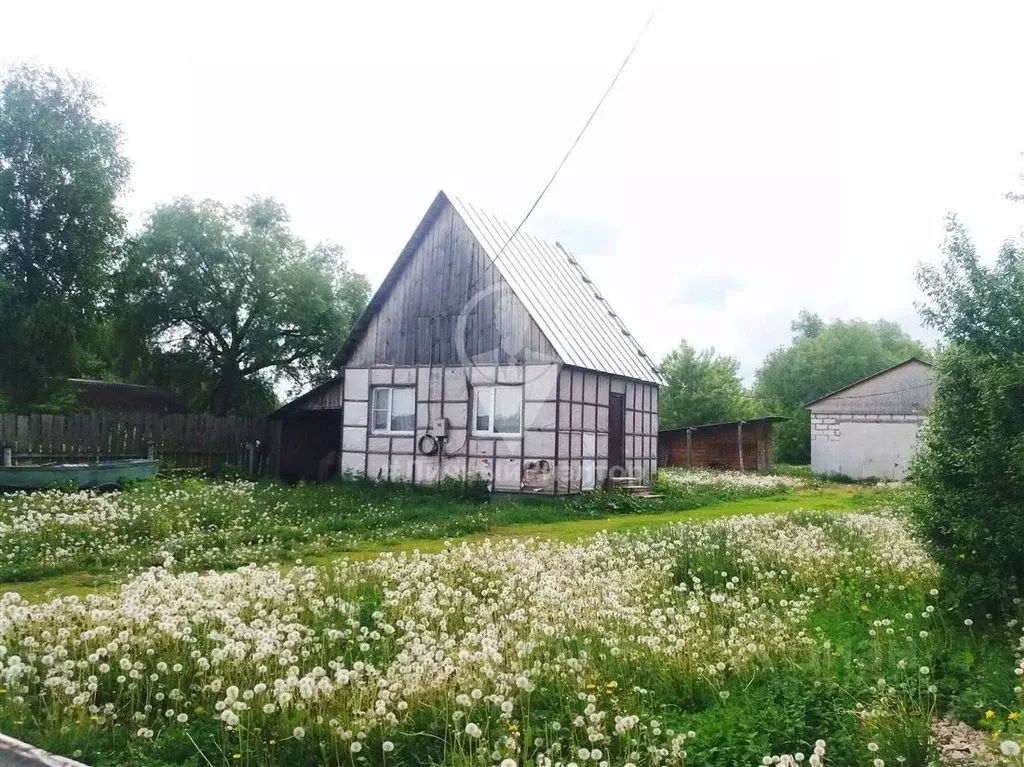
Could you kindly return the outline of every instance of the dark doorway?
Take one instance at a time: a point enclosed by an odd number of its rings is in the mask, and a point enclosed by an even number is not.
[[[305,480],[324,480],[337,473],[341,431],[341,409],[326,409],[328,410],[296,411],[282,418],[280,450],[280,477],[288,481]]]
[[[609,468],[609,477],[625,476],[624,424],[625,418],[625,399],[623,393],[611,393],[609,405],[609,446],[608,450]]]

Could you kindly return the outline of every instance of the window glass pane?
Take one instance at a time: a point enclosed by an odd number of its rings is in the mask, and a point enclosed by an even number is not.
[[[378,388],[373,390],[373,402],[371,428],[377,431],[384,431],[388,430],[388,416],[390,393],[390,389],[386,388]]]
[[[493,389],[489,387],[477,389],[475,395],[476,398],[474,407],[475,421],[474,429],[479,432],[486,432],[490,431],[492,407]]]
[[[415,419],[415,390],[411,388],[392,389],[391,431],[413,431]]]
[[[499,387],[495,390],[494,433],[510,433],[519,434],[521,427],[521,389],[517,387]]]

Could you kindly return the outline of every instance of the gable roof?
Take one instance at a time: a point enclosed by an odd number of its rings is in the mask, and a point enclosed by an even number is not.
[[[823,401],[848,390],[861,384],[876,378],[914,362],[919,363],[931,368],[932,364],[915,356],[854,382],[805,403],[804,406],[806,408]]]
[[[354,351],[374,316],[385,303],[398,278],[444,207],[450,204],[469,229],[497,271],[537,324],[564,364],[658,384],[662,380],[656,366],[605,300],[577,261],[559,244],[541,240],[521,230],[510,240],[514,227],[453,196],[440,191],[333,361],[333,367],[341,367]]]

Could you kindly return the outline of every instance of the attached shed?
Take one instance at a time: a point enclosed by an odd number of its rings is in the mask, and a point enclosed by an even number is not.
[[[482,477],[494,491],[568,494],[594,489],[615,476],[648,480],[656,469],[660,372],[574,257],[559,244],[541,240],[453,196],[439,192],[333,362],[339,373],[329,409],[313,391],[278,414],[294,423],[294,440],[303,441],[299,411],[320,410],[340,428],[338,471],[394,481],[433,483],[447,477]]]
[[[290,481],[305,480],[324,480],[338,473],[341,429],[343,378],[339,375],[317,386],[274,412],[269,418],[280,425],[276,433],[279,477]]]
[[[754,419],[730,421],[660,430],[659,435],[659,465],[669,467],[698,467],[722,469],[770,471],[774,464],[773,451],[773,424],[786,419],[777,415]]]
[[[811,467],[816,474],[838,473],[854,478],[905,479],[910,462],[917,449],[919,432],[933,397],[933,366],[917,357],[905,361],[806,404],[811,414]]]

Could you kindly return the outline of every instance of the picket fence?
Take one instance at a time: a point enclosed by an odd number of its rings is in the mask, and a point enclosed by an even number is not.
[[[275,438],[279,424],[268,419],[192,414],[161,414],[95,410],[90,412],[70,415],[20,414],[0,413],[0,447],[11,449],[14,466],[61,461],[88,461],[153,457],[179,468],[216,468],[226,463],[261,476],[276,471]]]

